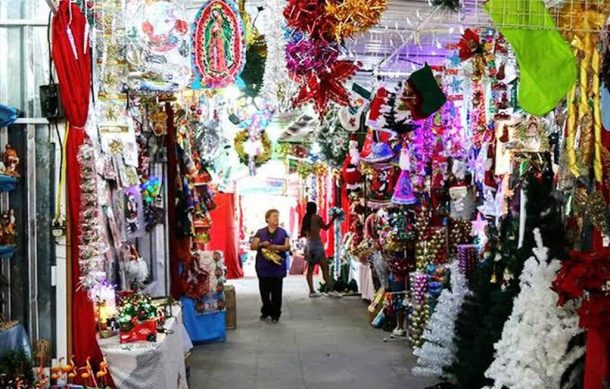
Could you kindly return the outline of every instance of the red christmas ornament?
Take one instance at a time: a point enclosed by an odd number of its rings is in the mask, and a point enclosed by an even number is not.
[[[325,11],[326,0],[289,0],[288,4],[284,10],[284,14],[288,26],[292,27],[297,30],[307,34],[314,39],[323,39],[329,41],[333,41],[333,33],[336,23],[336,19],[331,15],[327,15]]]
[[[341,60],[336,62],[330,66],[329,70],[318,74],[311,73],[304,77],[303,83],[299,92],[293,101],[293,105],[296,107],[300,106],[310,101],[313,101],[316,111],[322,115],[328,110],[328,104],[331,100],[341,105],[347,106],[349,103],[349,94],[342,83],[355,74],[360,66],[350,61]]]
[[[467,60],[471,58],[476,54],[481,54],[483,51],[483,49],[478,33],[470,29],[466,29],[458,45],[459,51],[459,56],[463,61]]]

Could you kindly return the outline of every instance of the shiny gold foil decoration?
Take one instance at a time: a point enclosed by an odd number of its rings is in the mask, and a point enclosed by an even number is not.
[[[558,24],[564,35],[573,48],[579,64],[579,79],[568,95],[568,119],[566,133],[566,153],[570,173],[576,177],[586,176],[592,163],[595,181],[601,183],[603,179],[602,149],[601,136],[602,132],[600,101],[599,75],[601,66],[601,57],[598,51],[598,47],[600,40],[600,33],[605,23],[610,7],[606,2],[598,2],[593,1],[585,3],[566,2],[560,13]]]
[[[338,42],[351,37],[358,33],[363,32],[379,23],[381,16],[388,6],[387,0],[346,0],[337,3],[331,0],[326,1],[325,12],[328,16],[334,18],[336,22],[333,32]]]

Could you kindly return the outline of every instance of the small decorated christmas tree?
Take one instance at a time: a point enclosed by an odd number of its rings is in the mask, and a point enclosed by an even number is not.
[[[443,377],[444,373],[443,370],[454,362],[456,348],[454,340],[454,330],[455,322],[460,311],[464,299],[470,292],[468,288],[466,278],[464,274],[460,272],[458,263],[456,261],[451,264],[451,281],[450,279],[451,288],[443,290],[439,298],[436,309],[432,315],[423,335],[424,343],[421,348],[415,349],[414,354],[418,357],[417,366],[413,370],[414,375]]]

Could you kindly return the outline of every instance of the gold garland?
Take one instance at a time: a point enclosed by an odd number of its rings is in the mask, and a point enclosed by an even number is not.
[[[576,177],[586,175],[592,162],[595,181],[603,182],[603,171],[601,135],[601,121],[599,75],[601,64],[601,59],[597,49],[600,34],[593,32],[601,30],[605,22],[609,8],[607,4],[599,3],[585,9],[583,5],[566,4],[560,14],[560,29],[567,32],[567,39],[571,44],[574,50],[576,58],[580,60],[579,65],[579,76],[578,83],[573,86],[568,95],[568,115],[566,143],[566,150],[569,172]]]
[[[263,148],[263,152],[255,156],[254,157],[254,162],[256,167],[260,167],[271,159],[273,153],[272,146],[272,142],[264,130],[260,135]],[[245,152],[244,146],[245,142],[249,139],[249,131],[246,129],[237,133],[234,139],[234,144],[235,150],[238,156],[241,163],[248,165],[250,156]]]

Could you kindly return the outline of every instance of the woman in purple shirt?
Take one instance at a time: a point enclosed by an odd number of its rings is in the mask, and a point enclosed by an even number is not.
[[[268,227],[258,230],[251,244],[251,249],[257,251],[256,260],[256,270],[259,281],[259,287],[262,303],[260,320],[266,320],[271,317],[272,322],[278,322],[281,315],[282,296],[283,278],[287,275],[286,261],[287,253],[290,249],[289,236],[287,232],[279,226],[279,211],[275,209],[269,209],[264,216]]]

